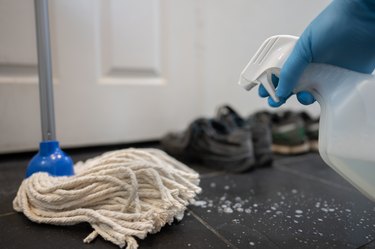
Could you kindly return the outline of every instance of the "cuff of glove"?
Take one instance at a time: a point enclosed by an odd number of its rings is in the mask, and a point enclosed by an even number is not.
[[[375,18],[375,0],[356,0],[357,3],[361,5],[364,9],[366,11],[370,12]]]

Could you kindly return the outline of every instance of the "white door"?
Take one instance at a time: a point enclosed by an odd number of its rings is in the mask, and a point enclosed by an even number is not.
[[[158,0],[62,0],[49,1],[54,83],[54,89],[57,137],[62,145],[71,147],[87,145],[117,143],[157,139],[169,130],[181,129],[203,110],[199,83],[196,77],[199,73],[199,65],[196,54],[196,44],[195,1]],[[34,12],[33,1],[13,0],[0,0],[0,92],[0,153],[36,149],[41,138],[37,70]]]

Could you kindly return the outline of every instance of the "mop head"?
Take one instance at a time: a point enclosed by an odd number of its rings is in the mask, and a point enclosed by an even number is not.
[[[35,222],[57,225],[72,225],[88,221],[94,231],[85,238],[83,242],[88,243],[95,239],[98,235],[122,248],[133,249],[138,248],[138,244],[135,238],[144,239],[148,233],[157,233],[166,223],[171,224],[174,219],[181,220],[186,207],[201,190],[199,186],[199,174],[158,149],[125,149],[117,151],[109,152],[85,162],[78,162],[75,166],[75,175],[70,177],[53,177],[44,172],[36,173],[23,181],[13,202],[13,206],[16,211],[21,212],[31,220]]]

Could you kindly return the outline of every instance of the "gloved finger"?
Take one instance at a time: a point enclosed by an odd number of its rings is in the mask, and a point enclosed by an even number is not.
[[[304,70],[312,60],[311,52],[308,45],[308,38],[303,34],[296,44],[292,52],[286,61],[280,72],[280,77],[278,86],[276,90],[276,96],[285,98],[291,94]]]
[[[268,97],[269,95],[267,91],[262,84],[260,84],[258,90],[258,95],[263,98]]]
[[[270,96],[268,99],[268,102],[269,106],[276,108],[279,107],[286,102],[286,99],[282,98],[279,98],[279,102],[275,102]]]
[[[263,85],[261,85],[263,84],[259,85],[258,92],[259,96],[265,98],[263,97],[268,97],[269,95],[269,94]],[[271,76],[272,82],[273,84],[275,88],[276,88],[278,84],[279,78],[273,74],[272,73],[272,78]]]
[[[302,91],[297,93],[297,98],[300,103],[304,105],[309,105],[315,102],[316,101],[314,97],[311,93],[304,91]]]
[[[273,85],[274,85],[276,88],[279,82],[279,77],[278,77],[274,74],[273,73],[271,77]]]
[[[285,98],[281,97],[279,97],[279,102],[275,102],[271,97],[268,97],[268,104],[272,107],[279,107],[285,103],[293,94],[292,93],[290,94]]]

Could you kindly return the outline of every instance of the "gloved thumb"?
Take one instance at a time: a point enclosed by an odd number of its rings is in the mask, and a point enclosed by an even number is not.
[[[281,98],[286,98],[290,96],[298,81],[305,69],[312,60],[312,55],[308,40],[309,40],[306,36],[302,35],[296,44],[292,52],[286,61],[280,72],[279,83],[276,89],[276,95]]]

